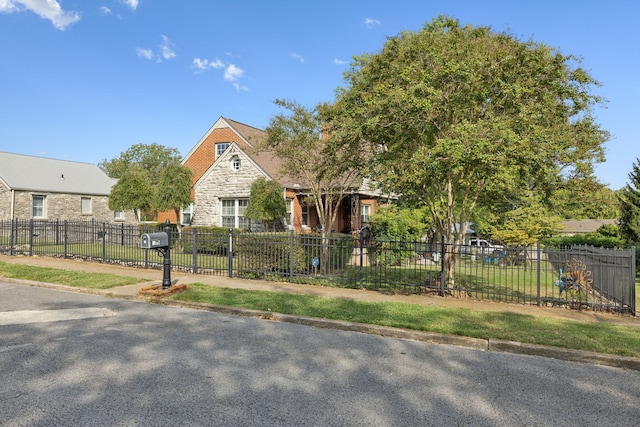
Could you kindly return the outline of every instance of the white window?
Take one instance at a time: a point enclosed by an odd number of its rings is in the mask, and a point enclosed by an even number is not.
[[[233,156],[233,157],[231,161],[231,166],[232,170],[236,171],[240,169],[241,165],[241,159],[238,157],[240,156]]]
[[[90,197],[81,197],[81,214],[84,215],[90,215],[92,212],[92,201]]]
[[[227,199],[222,201],[222,209],[221,213],[222,219],[222,227],[249,229],[249,220],[243,216],[248,205],[248,199]]]
[[[123,211],[114,211],[114,220],[117,221],[123,221],[125,220],[125,216]]]
[[[293,199],[288,199],[287,197],[286,202],[286,217],[285,219],[287,223],[290,227],[293,223]]]
[[[302,225],[305,226],[309,226],[309,209],[308,205],[303,205],[302,208]]]
[[[179,222],[183,225],[190,225],[192,220],[193,212],[193,203],[190,204],[190,205],[182,209],[181,214],[181,222]]]
[[[226,151],[226,150],[230,145],[230,143],[226,142],[224,143],[217,143],[216,146],[216,159]]]
[[[34,195],[32,198],[32,218],[46,218],[45,201],[45,196]]]
[[[360,220],[361,224],[365,224],[370,222],[371,206],[368,204],[361,204],[360,207]]]

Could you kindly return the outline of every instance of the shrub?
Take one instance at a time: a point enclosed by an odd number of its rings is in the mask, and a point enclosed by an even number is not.
[[[328,236],[330,241],[329,248],[330,249],[328,271],[334,270],[343,269],[350,259],[354,246],[354,237],[350,234],[336,233],[332,233]],[[321,235],[318,233],[305,234],[297,235],[296,239],[304,250],[305,256],[305,263],[308,269],[312,265],[313,259],[320,256],[322,245]]]
[[[194,230],[196,230],[196,250],[198,253],[219,255],[226,255],[228,246],[228,237],[229,229],[225,227],[203,226],[198,227],[184,227],[180,236],[180,246],[185,253],[191,253],[193,249]],[[234,229],[233,232],[234,236],[242,233],[242,230]]]
[[[251,270],[257,270],[264,273],[273,272],[285,273],[290,271],[292,250],[291,252],[291,233],[243,233],[234,240],[234,254],[238,259],[241,266],[245,266]],[[307,266],[306,263],[305,251],[298,242],[294,239],[293,256],[293,266],[294,272],[304,272]]]

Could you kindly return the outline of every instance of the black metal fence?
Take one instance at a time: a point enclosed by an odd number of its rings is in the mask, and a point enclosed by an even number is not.
[[[559,249],[523,246],[485,253],[441,242],[418,242],[367,240],[343,234],[332,234],[323,241],[321,235],[285,233],[247,233],[236,230],[191,228],[179,233],[174,230],[170,232],[172,270],[201,274],[217,275],[399,292],[435,293],[440,295],[463,294],[479,299],[541,305],[556,305],[636,314],[635,280],[635,249],[608,249],[583,246]],[[12,255],[34,255],[73,258],[147,268],[163,268],[162,254],[152,249],[140,249],[140,238],[143,233],[159,231],[162,226],[56,221],[15,220],[0,222],[0,253]]]

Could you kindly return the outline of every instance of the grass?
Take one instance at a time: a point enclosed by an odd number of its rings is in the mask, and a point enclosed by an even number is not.
[[[85,272],[83,271],[70,271],[44,267],[40,267],[6,263],[0,261],[0,276],[10,278],[60,284],[70,286],[91,289],[108,289],[116,287],[140,283],[142,279],[111,274]]]
[[[489,312],[456,308],[425,306],[392,302],[378,303],[289,294],[276,292],[220,288],[202,284],[193,284],[188,291],[171,296],[173,300],[205,303],[254,309],[279,313],[387,326],[486,339],[499,339],[627,356],[640,357],[640,328],[600,323],[593,323],[537,317],[507,312]]]
[[[595,323],[538,317],[507,312],[490,312],[457,308],[426,306],[393,302],[379,303],[262,291],[221,288],[202,284],[192,284],[187,291],[170,297],[171,299],[253,309],[285,314],[340,320],[486,339],[498,339],[627,356],[640,357],[640,328],[601,323]],[[105,289],[137,283],[140,279],[110,274],[72,271],[0,262],[0,276],[21,279],[60,284],[91,289]],[[636,280],[636,288],[640,293],[640,282]]]

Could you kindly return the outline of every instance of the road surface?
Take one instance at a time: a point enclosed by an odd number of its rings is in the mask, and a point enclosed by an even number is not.
[[[489,352],[249,318],[16,284],[0,284],[0,426],[424,426],[512,426],[516,425],[601,426],[640,425],[640,372],[531,356]]]

